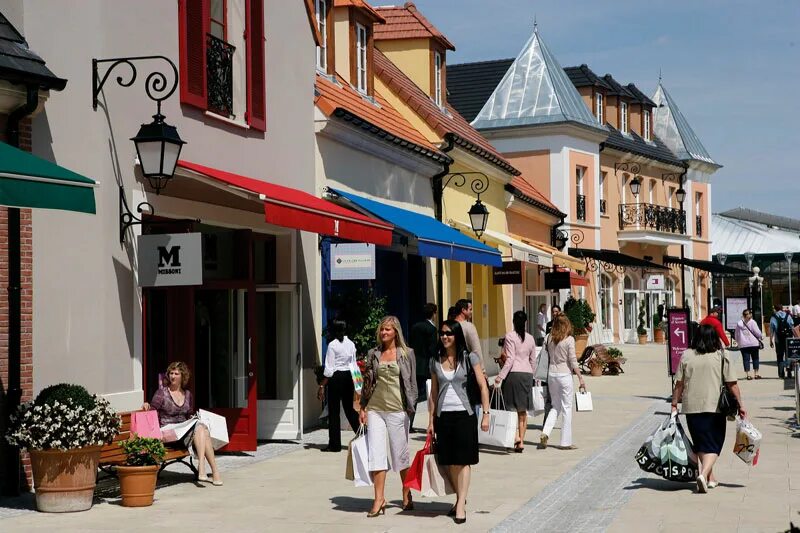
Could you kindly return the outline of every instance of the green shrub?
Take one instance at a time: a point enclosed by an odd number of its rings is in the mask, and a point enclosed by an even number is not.
[[[641,299],[638,317],[637,335],[647,335],[648,330],[645,326],[646,324],[645,319],[646,315],[645,306],[646,304],[644,299]]]
[[[585,299],[575,299],[571,295],[564,305],[564,313],[572,324],[574,335],[580,335],[585,334],[589,331],[596,316],[589,304]]]
[[[622,351],[617,348],[613,347],[609,347],[607,350],[607,355],[611,358],[617,358],[622,357],[623,354]]]
[[[37,396],[34,402],[34,406],[42,406],[47,405],[51,406],[57,401],[63,404],[67,404],[70,399],[75,406],[80,406],[88,411],[94,408],[96,404],[95,398],[83,386],[74,384],[62,383],[44,388]]]
[[[158,439],[141,437],[133,435],[127,440],[119,443],[126,455],[126,466],[152,466],[162,463],[166,454],[166,449],[162,441]]]

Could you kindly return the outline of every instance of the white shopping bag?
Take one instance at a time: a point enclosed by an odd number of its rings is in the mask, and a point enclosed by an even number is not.
[[[532,390],[533,402],[533,410],[528,411],[529,416],[536,416],[540,415],[544,413],[546,404],[544,394],[544,387],[537,381]]]
[[[424,456],[421,486],[421,493],[423,496],[430,497],[444,496],[455,493],[447,473],[436,461],[435,454],[431,453]]]
[[[192,429],[198,421],[197,418],[192,417],[183,422],[170,424],[161,427],[162,437],[163,442],[169,443],[178,441],[184,438],[188,431]]]
[[[359,487],[368,486],[372,486],[373,484],[369,469],[369,458],[367,438],[364,426],[361,426],[356,438],[352,440],[349,446],[349,454],[348,461],[352,461],[352,473],[354,486]]]
[[[748,464],[757,464],[762,436],[761,432],[752,425],[749,420],[744,420],[737,417],[737,432],[734,447],[734,453],[743,461]]]
[[[583,411],[592,411],[593,409],[592,397],[590,392],[586,391],[577,391],[576,394],[576,410],[580,412]]]
[[[480,430],[480,425],[482,418],[482,408],[478,408],[478,420],[479,428],[478,437],[479,443],[484,445],[508,448],[513,448],[518,427],[518,417],[516,412],[506,411],[500,388],[496,386],[492,394],[491,403],[492,407],[489,412],[489,430],[485,432]]]
[[[212,412],[200,409],[197,416],[200,422],[205,425],[208,429],[214,450],[221,448],[229,443],[227,423],[225,417]]]

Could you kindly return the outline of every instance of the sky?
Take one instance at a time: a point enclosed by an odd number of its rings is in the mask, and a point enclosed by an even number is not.
[[[739,206],[800,219],[800,0],[606,0],[602,1],[552,0],[415,0],[416,7],[456,46],[456,52],[448,52],[447,64],[515,57],[531,34],[535,16],[541,36],[563,67],[586,63],[598,75],[610,73],[623,84],[633,82],[649,96],[654,92],[661,70],[663,83],[713,158],[724,166],[712,176],[712,210],[716,213]]]

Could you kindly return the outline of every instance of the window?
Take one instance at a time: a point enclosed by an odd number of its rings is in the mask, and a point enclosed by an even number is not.
[[[627,175],[623,175],[622,182],[621,194],[622,204],[626,204],[628,188],[629,178],[630,177],[626,174]]]
[[[656,184],[654,180],[650,180],[649,183],[649,202],[651,205],[655,203],[655,192]]]
[[[603,171],[605,172],[601,172],[599,187],[600,213],[602,214],[606,214],[607,210],[606,199],[606,184],[607,172]]]
[[[210,0],[210,24],[209,33],[221,40],[225,41],[227,37],[227,29],[226,25],[227,19],[227,4],[226,0]]]
[[[443,99],[442,94],[443,90],[442,83],[442,55],[438,52],[434,52],[434,100],[438,107],[442,107],[443,103]]]
[[[317,68],[323,72],[327,72],[328,63],[327,58],[328,46],[327,23],[328,25],[327,16],[328,12],[327,5],[327,0],[316,0],[315,3],[316,19],[318,28],[320,35],[320,46],[317,47]]]
[[[586,199],[584,193],[584,176],[587,168],[580,166],[576,166],[576,216],[577,220],[586,221]]]
[[[643,128],[645,141],[651,141],[651,111],[648,109],[644,109],[643,118],[644,116],[644,124]]]
[[[367,55],[368,33],[364,25],[357,23],[356,26],[356,80],[357,90],[366,95],[368,91],[367,74]]]
[[[674,202],[675,204],[675,188],[671,187],[668,187],[667,190],[668,192],[668,196],[667,201],[668,207],[673,208],[675,207]]]
[[[629,133],[628,132],[628,104],[625,102],[621,102],[620,109],[620,131],[625,134]]]
[[[595,111],[598,122],[602,125],[604,122],[604,103],[603,94],[597,91],[595,98],[595,103],[596,109]]]
[[[600,273],[600,287],[599,291],[600,309],[600,321],[603,325],[604,329],[612,330],[612,282],[610,276]]]

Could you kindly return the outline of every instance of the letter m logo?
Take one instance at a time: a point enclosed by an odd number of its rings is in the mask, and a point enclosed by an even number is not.
[[[166,266],[175,267],[181,267],[180,258],[180,250],[181,246],[174,246],[168,249],[165,247],[158,246],[159,264],[159,269]]]

